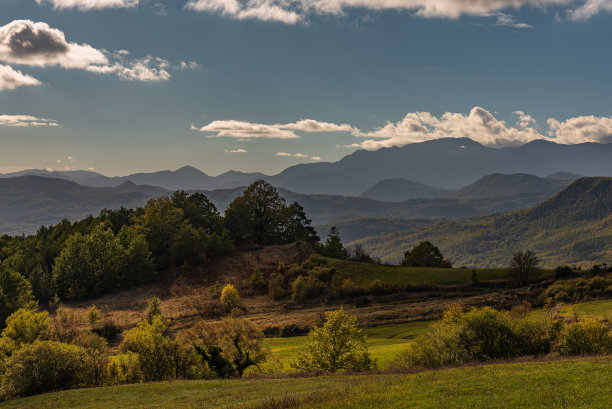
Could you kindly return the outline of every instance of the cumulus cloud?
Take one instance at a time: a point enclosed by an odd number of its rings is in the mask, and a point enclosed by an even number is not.
[[[16,20],[0,28],[0,61],[16,64],[40,67],[57,66],[67,69],[80,69],[99,74],[114,74],[122,79],[130,81],[164,81],[170,79],[169,62],[160,58],[149,56],[139,59],[128,59],[129,51],[121,50],[115,53],[110,53],[105,50],[100,50],[86,44],[79,44],[67,41],[65,35],[62,31],[51,27],[46,23],[27,20]]]
[[[236,19],[254,19],[294,24],[306,20],[309,14],[323,14],[341,16],[351,9],[408,11],[417,16],[427,18],[445,18],[456,19],[464,15],[491,17],[504,10],[513,9],[519,9],[524,6],[539,7],[570,4],[575,0],[189,0],[185,7],[195,11],[221,14]],[[522,23],[518,23],[523,28],[527,28]],[[501,22],[509,22],[507,18]]]
[[[140,0],[35,0],[39,4],[50,4],[55,9],[76,9],[84,11],[93,10],[98,10],[112,8],[128,8],[137,6]]]
[[[225,153],[247,153],[247,150],[243,149],[235,149],[231,150],[225,150]]]
[[[34,127],[49,126],[56,127],[60,125],[57,122],[57,121],[51,119],[39,118],[33,116],[27,115],[0,115],[0,126],[17,127]]]
[[[505,121],[497,119],[486,109],[479,107],[474,107],[468,115],[448,112],[439,117],[426,112],[409,113],[400,121],[396,123],[388,123],[384,126],[371,132],[359,132],[353,134],[367,139],[351,146],[369,149],[375,149],[383,147],[398,146],[435,139],[446,138],[469,138],[486,146],[496,147],[513,146],[521,145],[534,140],[543,139],[562,144],[574,144],[588,142],[600,142],[604,143],[612,141],[612,117],[583,116],[569,119],[561,122],[553,118],[547,120],[549,130],[545,136],[536,129],[536,121],[532,116],[522,111],[515,111],[514,114],[518,116],[517,126],[509,126]]]
[[[215,121],[206,126],[199,128],[192,125],[190,129],[208,133],[213,133],[217,135],[209,135],[209,137],[220,137],[245,139],[257,138],[280,139],[296,139],[300,137],[294,131],[300,131],[310,133],[335,132],[357,132],[358,130],[350,125],[344,124],[340,125],[326,122],[321,122],[310,119],[304,119],[297,122],[285,124],[276,124],[270,125],[231,120],[225,121]]]
[[[612,117],[579,116],[581,117],[570,118],[562,122],[552,118],[547,121],[549,128],[549,136],[554,137],[556,142],[567,144],[574,144],[588,142],[612,142]]]
[[[0,91],[7,90],[12,90],[22,86],[30,85],[39,85],[42,83],[32,76],[26,75],[21,72],[16,70],[11,67],[0,64]]]
[[[612,0],[588,0],[579,7],[568,11],[568,16],[570,20],[579,21],[585,21],[603,12],[612,12]]]
[[[313,156],[312,155],[311,160],[318,161],[322,160],[323,159],[319,156]]]

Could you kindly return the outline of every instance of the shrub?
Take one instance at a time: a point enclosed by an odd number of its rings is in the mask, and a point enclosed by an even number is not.
[[[358,328],[356,317],[345,314],[341,308],[340,310],[325,313],[326,321],[321,327],[315,327],[309,334],[306,346],[306,351],[300,353],[296,361],[291,364],[294,368],[309,371],[321,370],[331,372],[335,372],[342,369],[359,371],[371,368],[372,362],[366,346],[366,334]]]
[[[130,383],[137,383],[143,381],[143,375],[140,366],[138,353],[128,352],[126,354],[114,355],[111,359],[106,368],[107,384],[114,385]]]
[[[230,307],[235,307],[239,305],[240,301],[240,296],[238,291],[232,284],[228,284],[223,287],[221,294],[220,301]]]
[[[308,297],[306,280],[303,276],[299,276],[292,282],[292,293],[291,297],[293,301],[300,302],[305,301]]]
[[[495,359],[506,359],[520,356],[545,354],[550,352],[554,339],[554,322],[546,319],[534,319],[527,317],[513,317],[510,313],[497,311],[488,307],[476,308],[464,313],[459,307],[451,307],[444,312],[442,319],[432,324],[426,333],[416,338],[414,343],[398,357],[394,365],[401,367],[437,367],[452,364]]]
[[[49,330],[49,337],[54,340],[61,342],[65,342],[69,343],[79,334],[79,319],[72,311],[62,307],[56,309],[56,313],[51,322]]]
[[[592,354],[603,353],[612,351],[612,328],[602,322],[592,319],[584,319],[584,320],[567,324],[564,327],[561,332],[558,347],[559,352],[564,355],[569,355]]]
[[[32,344],[23,346],[7,360],[5,374],[2,380],[2,395],[7,398],[30,395],[77,387],[92,386],[100,383],[100,379],[96,376],[99,363],[84,348],[54,341],[37,341]]]
[[[270,277],[268,283],[268,292],[270,297],[274,300],[279,300],[283,298],[285,294],[284,283],[284,279],[282,275],[278,273],[273,273]]]
[[[263,292],[266,288],[266,284],[264,276],[261,270],[257,267],[255,267],[253,272],[250,278],[249,283],[252,289],[258,292]]]
[[[90,328],[95,328],[101,317],[101,313],[100,312],[96,307],[94,304],[87,309],[87,319],[90,326]]]
[[[146,315],[148,323],[151,323],[154,317],[157,316],[163,317],[161,306],[161,300],[157,297],[153,297],[155,298],[152,298],[148,306]]]
[[[157,315],[153,317],[151,322],[145,320],[139,323],[138,326],[126,332],[121,345],[121,350],[125,352],[133,352],[138,354],[138,358],[144,381],[159,381],[173,377],[175,375],[174,356],[176,352],[176,344],[164,334],[166,327],[161,317]]]
[[[26,309],[20,309],[7,318],[6,322],[6,326],[2,332],[2,336],[14,341],[18,345],[25,344],[29,344],[46,335],[49,328],[49,317],[46,311],[38,313],[32,310]]]

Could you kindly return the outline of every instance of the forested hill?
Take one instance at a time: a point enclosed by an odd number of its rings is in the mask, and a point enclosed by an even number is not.
[[[563,188],[569,185],[572,181],[568,180],[548,178],[544,178],[528,174],[504,174],[496,173],[482,178],[470,185],[459,190],[446,197],[465,200],[489,198],[512,197],[519,195],[534,194],[547,194],[549,197],[557,193]]]
[[[586,264],[604,262],[612,257],[612,178],[581,178],[547,201],[529,209],[439,223],[425,228],[410,229],[382,236],[371,237],[358,241],[374,254],[388,261],[397,261],[404,251],[420,241],[428,240],[436,244],[457,265],[492,267],[507,266],[513,252],[530,249],[539,255],[544,265],[553,266],[561,264],[581,263]]]

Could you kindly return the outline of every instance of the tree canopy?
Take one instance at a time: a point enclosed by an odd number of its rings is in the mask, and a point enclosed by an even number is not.
[[[406,266],[423,267],[444,267],[451,268],[451,263],[447,260],[445,260],[438,247],[434,246],[430,241],[424,241],[415,246],[404,254],[402,265]]]

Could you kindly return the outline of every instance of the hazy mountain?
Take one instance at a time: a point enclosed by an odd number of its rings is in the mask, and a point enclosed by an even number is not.
[[[449,195],[446,197],[464,200],[494,198],[523,196],[530,195],[542,195],[544,199],[548,198],[570,184],[571,180],[543,178],[537,176],[526,174],[504,174],[496,173],[482,178],[472,184]]]
[[[439,246],[443,253],[458,265],[493,267],[507,266],[513,252],[530,249],[536,252],[545,266],[578,263],[589,264],[609,261],[612,257],[612,178],[581,178],[550,199],[529,209],[443,222],[424,228],[413,228],[381,236],[367,238],[360,241],[374,255],[389,261],[397,261],[405,250],[424,240],[429,240]]]
[[[569,172],[561,171],[548,175],[546,178],[559,180],[570,181],[572,182],[581,178],[585,176]]]
[[[139,186],[129,183],[124,184],[116,188],[98,188],[83,186],[73,182],[57,178],[45,178],[37,176],[22,176],[0,179],[0,233],[10,233],[14,234],[31,233],[37,230],[41,225],[56,224],[64,218],[71,220],[78,220],[90,214],[97,215],[103,208],[135,207],[143,205],[150,197],[171,193],[158,187],[148,186]]]
[[[359,150],[334,163],[322,163],[302,164],[288,168],[280,174],[285,177],[311,173],[340,173],[353,178],[375,182],[391,178],[402,178],[447,189],[455,189],[463,187],[487,175],[495,173],[523,173],[545,176],[560,170],[590,176],[601,176],[612,175],[612,144],[585,143],[574,145],[563,145],[548,141],[539,140],[517,147],[499,148],[489,148],[464,137],[456,139],[440,139],[398,147],[384,148],[374,151]]]
[[[210,176],[189,165],[174,171],[168,170],[150,173],[140,173],[119,177],[107,177],[96,172],[80,171],[56,171],[32,170],[0,176],[9,177],[24,175],[34,175],[60,178],[95,187],[115,187],[126,181],[162,187],[166,189],[205,190],[232,188],[250,183],[255,179],[264,178],[276,186],[300,193],[345,195],[358,196],[380,182],[390,179],[404,179],[445,189],[456,189],[464,187],[485,176],[495,173],[513,174],[524,173],[543,177],[549,174],[551,179],[574,180],[578,175],[597,176],[612,175],[612,144],[587,143],[574,145],[562,145],[547,141],[537,140],[522,146],[497,149],[484,146],[467,138],[448,138],[371,151],[359,150],[334,163],[310,163],[289,167],[277,175],[269,176],[259,173],[246,173],[230,171],[216,177]],[[405,197],[392,198],[399,201]]]
[[[384,179],[359,195],[362,197],[385,201],[399,202],[414,199],[424,199],[444,197],[452,192],[451,190],[439,189],[433,186],[418,183],[404,179]]]

